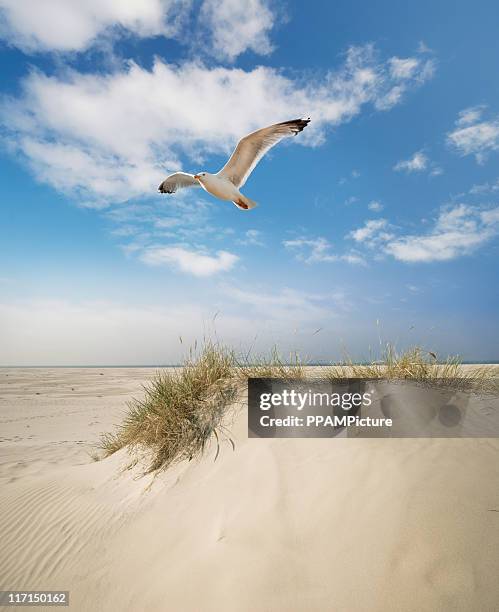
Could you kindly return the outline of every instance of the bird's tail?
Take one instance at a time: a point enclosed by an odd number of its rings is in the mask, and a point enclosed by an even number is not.
[[[249,210],[255,208],[257,205],[257,203],[242,194],[241,193],[237,200],[233,201],[234,204],[239,208],[243,210]]]

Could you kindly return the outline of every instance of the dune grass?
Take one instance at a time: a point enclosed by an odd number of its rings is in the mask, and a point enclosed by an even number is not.
[[[191,351],[183,366],[160,371],[144,388],[144,397],[128,402],[128,410],[122,423],[114,433],[106,433],[101,440],[101,450],[108,456],[123,448],[143,454],[147,461],[146,473],[164,470],[174,462],[192,458],[201,454],[211,439],[216,441],[218,454],[220,441],[226,439],[234,446],[226,426],[227,413],[251,377],[297,380],[307,377],[333,382],[341,378],[363,378],[395,380],[410,380],[486,392],[499,392],[497,368],[481,366],[464,369],[458,358],[448,358],[441,363],[435,354],[416,347],[399,354],[388,344],[381,359],[367,364],[359,364],[349,360],[319,368],[309,367],[294,353],[287,362],[275,348],[266,356],[254,359],[248,354],[241,357],[218,343],[206,342],[200,350]]]
[[[182,368],[174,368],[158,372],[144,389],[144,397],[128,402],[128,411],[123,422],[115,433],[105,434],[101,440],[101,448],[109,455],[125,447],[133,451],[146,451],[150,459],[146,472],[158,471],[167,467],[175,461],[192,458],[203,451],[208,441],[213,437],[218,441],[220,434],[224,433],[223,419],[227,408],[236,398],[238,386],[233,374],[234,356],[232,352],[214,344],[207,343],[199,354],[191,353]]]
[[[375,360],[365,364],[358,364],[349,359],[324,369],[321,377],[333,381],[345,377],[394,380],[410,380],[435,386],[441,386],[486,393],[499,391],[498,381],[498,369],[491,366],[471,366],[465,368],[458,357],[448,357],[443,361],[439,361],[435,353],[424,350],[420,347],[414,347],[399,354],[393,345],[387,344],[380,360]]]
[[[290,353],[289,358],[285,359],[279,352],[277,347],[273,346],[268,355],[253,356],[249,353],[243,356],[235,359],[236,375],[244,384],[248,378],[278,378],[288,380],[295,380],[304,378],[306,375],[306,369],[307,363],[300,356],[297,352]]]

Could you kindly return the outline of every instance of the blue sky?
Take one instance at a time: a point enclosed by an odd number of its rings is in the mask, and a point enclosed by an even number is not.
[[[497,269],[499,222],[499,102],[497,21],[499,10],[495,2],[310,2],[306,9],[299,2],[214,0],[62,1],[0,0],[2,90],[0,98],[2,200],[0,210],[0,364],[137,364],[176,363],[193,340],[214,335],[234,347],[262,352],[277,343],[284,355],[295,349],[312,360],[339,359],[345,352],[361,360],[379,352],[380,338],[402,348],[417,343],[442,355],[459,353],[466,360],[498,360],[499,331]],[[278,146],[258,165],[242,191],[260,205],[247,214],[198,190],[163,197],[155,192],[158,184],[171,171],[218,171],[239,137],[266,124],[309,115],[311,124],[301,135]]]

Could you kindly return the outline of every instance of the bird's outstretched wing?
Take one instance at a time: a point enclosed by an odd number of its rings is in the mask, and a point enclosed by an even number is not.
[[[242,138],[238,143],[230,158],[223,168],[219,171],[218,175],[227,178],[238,188],[242,187],[253,170],[262,157],[275,145],[285,137],[295,135],[302,131],[309,123],[311,119],[297,119],[272,125],[258,130]]]
[[[170,194],[175,193],[179,189],[190,187],[200,187],[199,182],[195,179],[193,175],[187,173],[181,172],[177,172],[170,175],[159,185],[158,190],[161,193],[165,193]]]

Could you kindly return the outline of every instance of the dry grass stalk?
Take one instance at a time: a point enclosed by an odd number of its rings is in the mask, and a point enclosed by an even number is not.
[[[128,405],[128,411],[123,422],[115,433],[105,434],[100,441],[106,457],[125,447],[132,451],[145,452],[150,459],[146,472],[159,471],[180,460],[189,459],[201,454],[210,440],[215,437],[218,453],[220,437],[225,437],[233,444],[224,425],[227,412],[250,377],[298,380],[309,376],[333,382],[341,378],[363,378],[397,380],[411,380],[434,385],[441,385],[484,392],[499,392],[497,368],[486,366],[463,368],[458,358],[451,358],[439,363],[436,355],[416,347],[398,354],[391,344],[387,346],[382,360],[360,365],[348,359],[338,364],[321,367],[317,377],[314,371],[308,371],[305,364],[296,353],[286,362],[274,347],[269,356],[251,360],[249,354],[240,359],[231,351],[217,343],[207,342],[199,352],[191,351],[183,367],[168,369],[158,373],[144,389],[144,399],[133,399]]]

